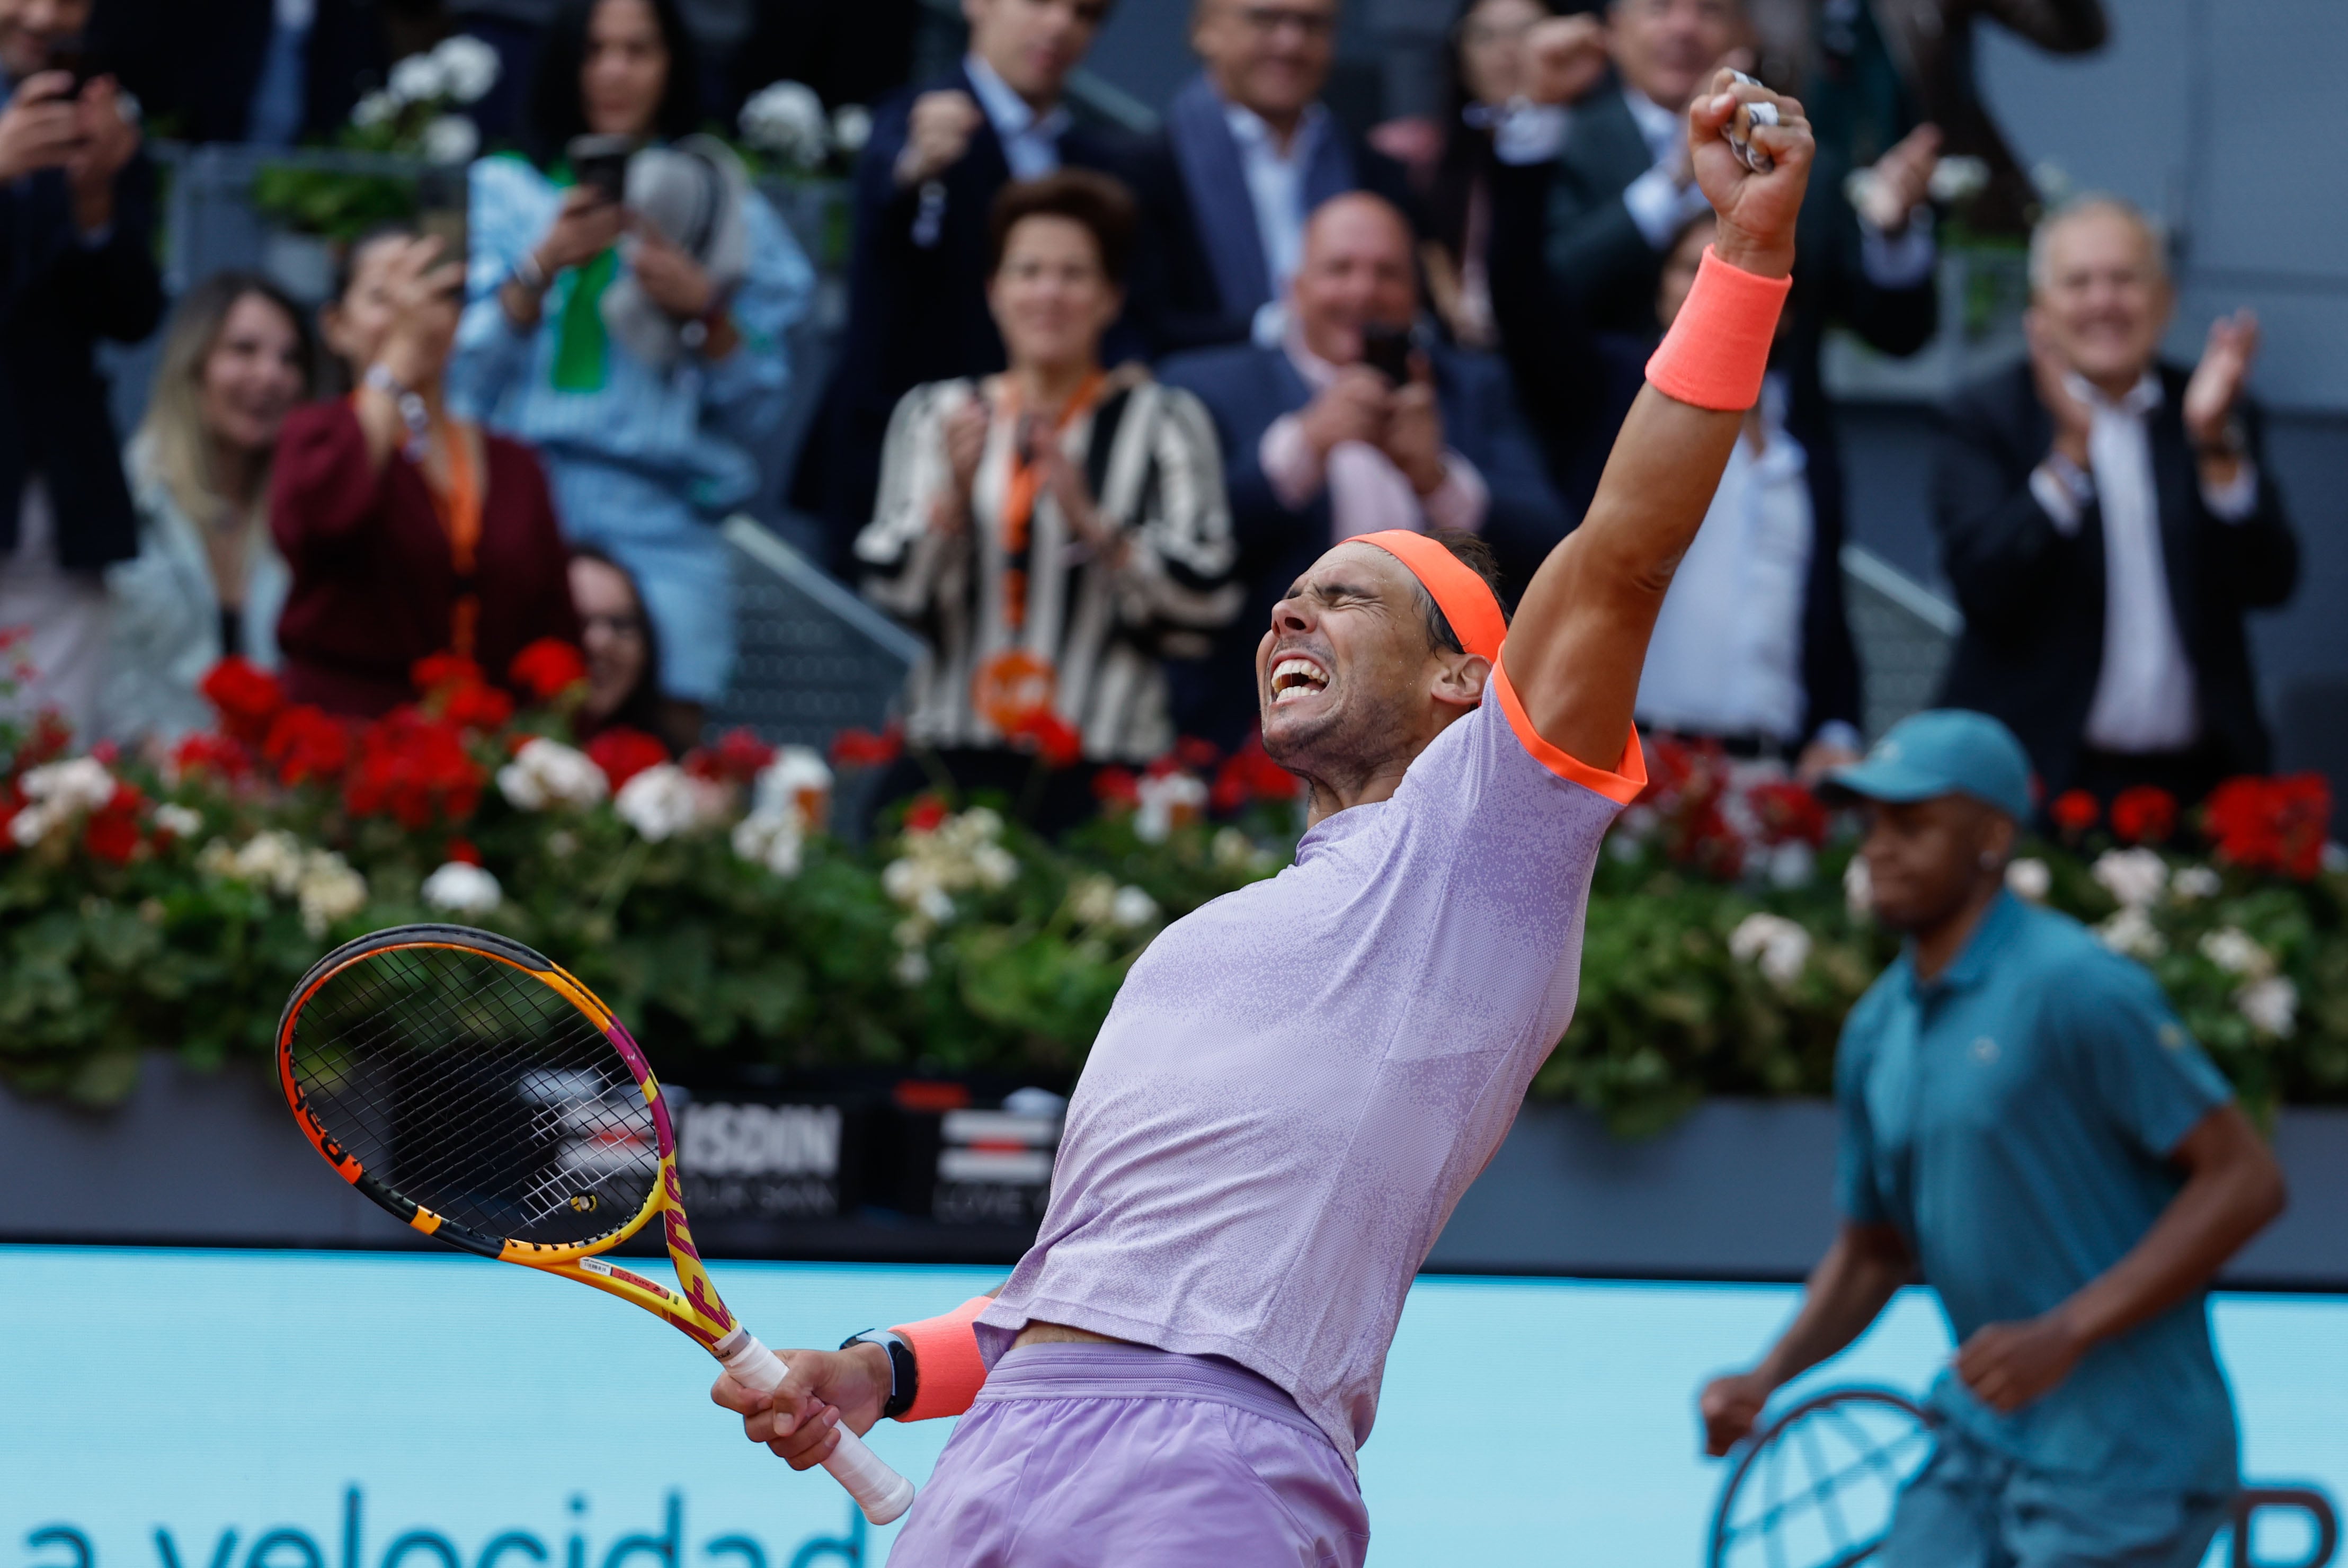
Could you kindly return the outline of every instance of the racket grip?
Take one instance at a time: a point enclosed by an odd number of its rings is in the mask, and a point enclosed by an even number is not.
[[[838,1429],[838,1443],[822,1465],[854,1498],[867,1520],[876,1526],[890,1523],[901,1516],[911,1505],[917,1489],[880,1458],[860,1437],[843,1425]],[[736,1347],[718,1357],[734,1379],[760,1393],[770,1392],[783,1382],[788,1369],[779,1357],[745,1330]]]

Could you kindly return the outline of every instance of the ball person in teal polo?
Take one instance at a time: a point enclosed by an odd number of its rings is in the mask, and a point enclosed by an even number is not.
[[[1935,1453],[1901,1496],[1879,1563],[1885,1568],[2193,1568],[2226,1519],[2238,1478],[2237,1427],[2208,1328],[2205,1291],[2219,1266],[2282,1208],[2284,1185],[2271,1154],[2148,974],[2067,917],[2022,902],[2006,890],[2006,867],[2031,805],[2027,758],[2010,731],[1981,714],[1942,710],[1910,717],[1829,785],[1869,808],[1863,852],[1875,916],[1908,941],[1847,1020],[1838,1063],[1840,1229],[1791,1325],[1756,1368],[1713,1381],[1700,1396],[1708,1449],[1717,1456],[1747,1433],[1774,1389],[1849,1345],[1917,1274],[1937,1293],[1961,1347],[1931,1395],[1941,1419]]]

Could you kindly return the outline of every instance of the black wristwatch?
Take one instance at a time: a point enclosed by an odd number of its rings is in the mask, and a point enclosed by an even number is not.
[[[882,1346],[889,1357],[891,1378],[890,1395],[881,1411],[883,1418],[897,1418],[911,1407],[918,1395],[918,1364],[911,1347],[898,1336],[887,1330],[875,1328],[851,1336],[841,1343],[839,1348],[844,1351],[858,1344],[868,1343]]]

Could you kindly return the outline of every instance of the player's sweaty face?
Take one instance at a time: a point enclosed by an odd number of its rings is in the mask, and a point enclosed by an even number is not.
[[[1415,732],[1414,710],[1425,704],[1429,647],[1421,588],[1396,559],[1375,546],[1348,543],[1334,548],[1300,578],[1273,610],[1272,626],[1259,645],[1257,664],[1264,741],[1268,753],[1283,766],[1310,773],[1315,761],[1360,763],[1383,751],[1405,746]]]

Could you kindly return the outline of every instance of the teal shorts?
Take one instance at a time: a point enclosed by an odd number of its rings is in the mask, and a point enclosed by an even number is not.
[[[2043,1473],[1975,1439],[1951,1423],[1942,1425],[1934,1455],[1902,1493],[1876,1568],[2198,1568],[2216,1534],[2230,1521],[2232,1495],[2136,1491]]]

